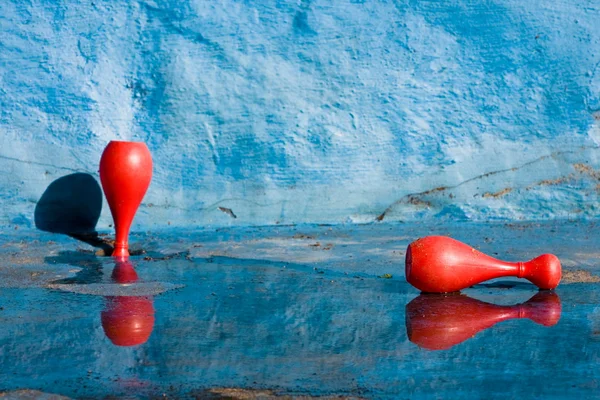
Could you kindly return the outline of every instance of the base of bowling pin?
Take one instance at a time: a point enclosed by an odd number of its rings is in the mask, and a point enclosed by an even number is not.
[[[116,258],[125,258],[130,256],[130,254],[128,250],[128,246],[124,245],[115,245],[115,247],[113,251],[112,256]]]

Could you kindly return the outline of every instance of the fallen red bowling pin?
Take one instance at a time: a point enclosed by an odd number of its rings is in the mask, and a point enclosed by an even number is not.
[[[129,256],[128,237],[132,222],[136,213],[149,186],[152,175],[152,160],[150,152],[144,143],[137,142],[111,141],[103,152],[100,162],[100,177],[103,189],[113,217],[116,234],[113,256],[118,257]]]
[[[458,291],[478,283],[495,278],[512,276],[527,279],[541,289],[554,289],[559,284],[561,277],[561,264],[557,257],[551,254],[545,254],[527,262],[505,262],[486,255],[463,243],[445,236],[428,236],[412,242],[407,248],[405,269],[406,279],[410,284],[424,292],[441,293]]]
[[[443,295],[439,294],[421,294],[410,302],[406,307],[406,327],[409,340],[423,348],[431,350],[444,350],[452,347],[468,339],[502,321],[518,318],[528,318],[543,326],[552,326],[559,322],[562,310],[560,299],[555,292],[539,292],[523,304],[508,306],[495,305],[468,297],[461,294]]]
[[[101,314],[101,322],[105,333],[112,343],[118,346],[133,346],[142,344],[146,342],[152,333],[155,320],[152,296],[110,296],[106,298],[106,305],[105,309]],[[112,274],[112,278],[115,282],[123,284],[133,283],[137,281],[137,274],[131,263],[124,257],[118,259]]]

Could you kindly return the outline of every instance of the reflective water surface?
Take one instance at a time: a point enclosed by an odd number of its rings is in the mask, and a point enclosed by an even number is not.
[[[46,263],[12,264],[0,292],[0,390],[30,388],[75,398],[115,396],[151,397],[164,394],[176,398],[194,397],[210,388],[268,389],[280,394],[341,395],[369,398],[517,398],[524,393],[545,398],[595,398],[600,375],[595,367],[600,353],[600,295],[594,283],[563,284],[554,292],[539,292],[531,284],[508,281],[479,285],[454,295],[422,295],[403,280],[401,263],[388,265],[387,258],[364,249],[350,253],[363,258],[363,272],[344,272],[340,264],[288,262],[204,254],[208,243],[196,242],[198,252],[179,252],[176,244],[163,251],[121,261],[73,250],[44,257]],[[387,270],[394,274],[390,280],[379,276]],[[36,285],[29,281],[42,276],[47,280]]]

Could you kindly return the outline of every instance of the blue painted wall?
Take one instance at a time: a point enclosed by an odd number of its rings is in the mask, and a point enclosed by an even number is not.
[[[411,220],[424,218],[513,219],[596,217],[600,175],[600,4],[594,0],[396,1],[162,1],[3,0],[0,5],[0,225],[33,226],[35,205],[51,182],[73,172],[96,173],[102,149],[112,139],[147,141],[154,156],[154,179],[133,229],[175,225],[210,225],[320,222],[324,223]],[[98,227],[106,229],[112,220],[105,204]],[[218,207],[232,208],[236,220]]]

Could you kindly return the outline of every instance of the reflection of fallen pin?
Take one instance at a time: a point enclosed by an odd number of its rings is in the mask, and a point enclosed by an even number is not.
[[[160,294],[172,290],[184,287],[186,285],[157,282],[148,282],[146,283],[109,284],[107,283],[85,284],[50,284],[43,286],[47,288],[80,294],[106,296],[151,296]]]
[[[487,329],[500,322],[512,319],[528,318],[538,324],[548,327],[556,325],[561,317],[562,308],[559,296],[551,291],[540,291],[524,303],[510,306],[492,304],[460,294],[422,294],[417,297],[407,304],[405,313],[407,334],[410,341],[425,349],[432,350],[445,350],[473,337],[479,332]]]

